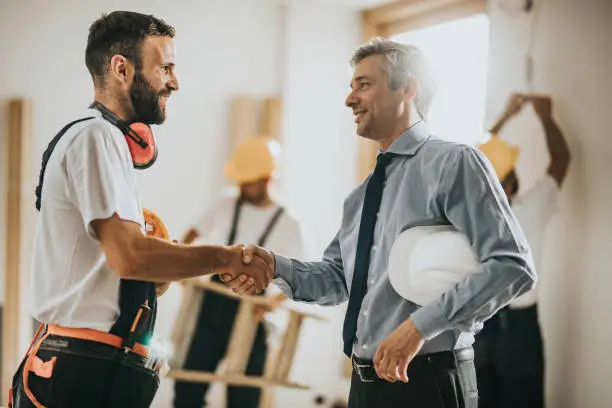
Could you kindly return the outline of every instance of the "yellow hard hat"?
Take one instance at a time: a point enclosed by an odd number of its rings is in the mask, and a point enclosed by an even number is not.
[[[248,138],[242,141],[237,145],[230,159],[226,164],[224,170],[227,177],[239,184],[251,182],[271,176],[276,168],[276,161],[281,152],[280,144],[275,140],[271,138],[262,136]]]
[[[520,151],[519,146],[513,146],[505,142],[495,135],[493,135],[489,141],[479,146],[479,150],[487,156],[495,171],[499,180],[503,180],[515,167],[517,162]]]

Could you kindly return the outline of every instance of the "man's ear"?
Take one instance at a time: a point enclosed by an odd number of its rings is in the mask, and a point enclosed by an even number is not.
[[[408,83],[403,89],[405,99],[413,100],[416,95],[417,95],[419,87],[419,85],[415,78],[411,78]]]
[[[121,82],[130,82],[134,71],[133,66],[128,59],[118,53],[112,56],[110,63],[109,75],[117,80]]]

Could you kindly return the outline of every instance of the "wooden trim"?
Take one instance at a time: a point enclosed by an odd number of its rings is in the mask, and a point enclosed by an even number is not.
[[[31,339],[32,333],[32,320],[29,316],[25,302],[26,296],[29,258],[32,241],[33,219],[33,206],[32,201],[33,191],[31,170],[32,166],[30,158],[33,144],[32,135],[32,126],[33,110],[31,101],[21,99],[9,100],[7,146],[7,177],[6,227],[2,231],[5,235],[5,288],[3,315],[2,348],[2,399],[6,401],[6,392],[10,385],[12,377]]]
[[[259,134],[263,136],[268,136],[276,139],[280,141],[281,139],[282,111],[282,101],[279,96],[265,98],[262,104],[261,125]]]
[[[362,20],[369,30],[367,34],[368,38],[375,36],[388,36],[406,31],[415,27],[421,27],[452,20],[486,11],[486,0],[398,0],[398,1],[363,11]]]
[[[486,3],[481,0],[465,0],[460,2],[456,2],[448,5],[442,9],[427,9],[418,14],[408,17],[402,19],[398,19],[383,26],[381,30],[381,34],[386,37],[411,30],[434,25],[471,16],[477,14],[486,12]]]
[[[249,96],[239,96],[232,99],[229,110],[229,124],[228,124],[230,144],[231,150],[235,147],[237,143],[247,138],[253,137],[257,135],[260,129],[259,122],[259,102],[256,98]]]
[[[310,387],[300,384],[287,381],[277,381],[260,377],[237,374],[221,374],[208,372],[185,370],[170,370],[167,375],[168,378],[190,382],[204,383],[215,382],[223,382],[229,385],[246,386],[263,388],[266,387],[275,387],[279,386],[284,387],[304,390],[308,390]]]
[[[412,17],[426,11],[440,9],[452,4],[461,2],[464,0],[399,0],[394,2],[375,7],[364,11],[364,15],[367,15],[367,18],[377,24],[387,24],[390,22]]]
[[[358,183],[361,183],[373,170],[375,166],[377,153],[379,148],[378,144],[370,140],[360,137],[358,147]]]

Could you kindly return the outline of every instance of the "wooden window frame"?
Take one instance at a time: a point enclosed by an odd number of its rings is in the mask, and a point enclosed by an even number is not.
[[[387,4],[364,10],[361,15],[363,30],[363,40],[366,41],[374,37],[387,37],[410,30],[429,26],[487,12],[487,0],[398,0]],[[360,137],[358,160],[358,182],[362,182],[373,169],[375,165],[378,148],[378,144]]]

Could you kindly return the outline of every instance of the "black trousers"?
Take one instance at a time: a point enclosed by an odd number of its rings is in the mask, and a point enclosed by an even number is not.
[[[532,408],[542,408],[544,404],[544,369],[543,346],[538,319],[537,305],[523,309],[513,309],[505,308],[484,324],[484,328],[477,335],[474,347],[475,351],[475,361],[480,394],[479,408],[509,408],[513,407]]]
[[[141,358],[133,354],[126,355],[122,350],[98,343],[55,336],[49,336],[41,345],[36,355],[44,362],[48,362],[55,358],[51,378],[44,378],[30,372],[28,376],[28,391],[39,403],[48,408],[116,408],[149,408],[159,387],[159,378],[155,372],[140,365]],[[23,371],[24,362],[22,362],[13,379],[12,387],[14,408],[34,408],[35,406],[26,393]]]
[[[200,311],[193,336],[184,365],[184,369],[210,372],[214,372],[226,352],[237,311],[238,304],[236,300],[213,293],[207,292]],[[200,408],[206,406],[205,397],[211,384],[190,382],[176,381],[175,385],[174,408]],[[246,369],[246,375],[259,376],[263,374],[267,354],[266,335],[264,324],[259,323],[252,351]],[[258,408],[261,392],[260,388],[248,387],[229,386],[227,392],[227,408]]]
[[[408,368],[409,383],[398,382],[392,383],[379,379],[373,382],[363,382],[357,374],[353,371],[349,400],[349,408],[477,408],[478,394],[474,364],[473,360],[459,362],[453,367],[440,367],[428,366],[413,372]]]

